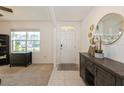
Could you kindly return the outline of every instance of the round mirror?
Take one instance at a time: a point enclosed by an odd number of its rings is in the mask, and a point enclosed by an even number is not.
[[[121,15],[113,13],[112,13],[105,15],[98,23],[96,29],[95,34],[94,34],[96,38],[102,37],[101,38],[102,44],[111,44],[119,39],[122,34],[124,30],[124,19]]]

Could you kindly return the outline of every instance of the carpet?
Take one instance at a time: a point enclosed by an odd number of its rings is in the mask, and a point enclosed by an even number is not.
[[[1,86],[47,86],[53,69],[53,64],[33,64],[27,67],[11,67],[11,68],[8,66],[0,66],[0,78],[2,79],[1,82]]]

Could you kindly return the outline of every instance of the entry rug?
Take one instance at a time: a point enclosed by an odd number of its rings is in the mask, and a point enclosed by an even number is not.
[[[79,69],[78,65],[76,64],[71,63],[69,64],[58,64],[57,70],[62,71],[78,71]]]

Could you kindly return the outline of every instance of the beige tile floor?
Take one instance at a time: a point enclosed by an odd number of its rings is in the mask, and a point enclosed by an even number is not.
[[[57,71],[57,70],[55,67],[54,69],[51,76],[49,81],[48,86],[85,86],[86,85],[84,81],[80,78],[79,73],[79,71]]]

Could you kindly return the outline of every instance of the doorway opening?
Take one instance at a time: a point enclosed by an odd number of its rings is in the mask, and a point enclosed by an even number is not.
[[[57,60],[58,58],[57,63],[57,70],[61,71],[62,70],[66,71],[64,70],[70,71],[68,70],[73,71],[77,71],[79,67],[77,61],[78,53],[77,55],[79,46],[78,39],[77,37],[79,37],[76,31],[77,31],[75,27],[67,26],[64,27],[61,27],[58,32],[57,37]]]

